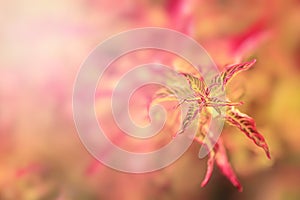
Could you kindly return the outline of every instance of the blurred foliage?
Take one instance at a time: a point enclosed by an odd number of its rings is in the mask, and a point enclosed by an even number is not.
[[[0,84],[0,200],[23,200],[52,199],[62,200],[75,199],[210,199],[292,200],[300,199],[300,144],[300,97],[299,93],[300,85],[300,36],[300,2],[296,0],[247,0],[243,1],[235,0],[182,1],[178,0],[130,1],[45,0],[39,2],[31,0],[0,2],[0,71],[1,75]],[[244,192],[238,193],[217,171],[206,188],[201,188],[200,184],[205,172],[206,159],[198,160],[199,145],[194,143],[180,159],[170,166],[160,171],[144,174],[127,174],[115,171],[100,164],[87,152],[78,137],[72,117],[72,86],[81,63],[97,44],[113,34],[132,28],[146,26],[157,26],[171,28],[188,34],[196,39],[209,53],[218,66],[256,57],[257,62],[254,68],[242,74],[230,83],[229,89],[244,88],[234,97],[246,103],[239,108],[256,120],[258,129],[263,133],[269,145],[272,157],[272,161],[266,160],[261,149],[254,148],[251,141],[244,140],[244,135],[232,127],[225,127],[222,137],[228,149],[229,158],[244,187]],[[109,78],[108,91],[117,75],[112,74]],[[135,63],[145,61],[145,57],[138,55]],[[97,112],[108,112],[105,107],[97,107]],[[105,98],[105,94],[99,94],[99,104]],[[166,59],[167,64],[172,63]]]

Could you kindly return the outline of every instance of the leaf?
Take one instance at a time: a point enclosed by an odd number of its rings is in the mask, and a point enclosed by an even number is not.
[[[214,166],[215,158],[215,154],[214,152],[210,152],[209,155],[209,157],[207,161],[207,170],[205,176],[205,177],[202,182],[201,184],[201,188],[202,187],[206,186],[210,179],[211,178]]]
[[[169,89],[164,87],[165,88],[162,88],[158,90],[150,101],[148,105],[148,111],[152,105],[161,103],[171,101],[178,101],[178,99],[176,95],[170,90]]]
[[[186,115],[182,123],[182,125],[181,130],[176,134],[182,134],[186,129],[193,121],[197,116],[198,113],[200,112],[201,108],[198,103],[192,103],[189,107]]]
[[[172,101],[176,101],[179,99],[174,95],[165,95],[167,96],[156,97],[158,98],[153,98],[151,102],[151,106],[153,104],[156,104],[164,102]]]
[[[206,89],[207,88],[203,79],[200,79],[189,74],[183,73],[181,73],[188,81],[191,89],[194,91],[196,97],[197,96],[207,96]]]
[[[223,85],[226,85],[228,81],[238,73],[242,71],[247,70],[253,66],[256,62],[256,59],[254,59],[251,61],[232,65],[229,67],[222,73]]]
[[[204,139],[208,133],[209,130],[212,117],[212,114],[205,106],[201,109],[199,117],[199,124],[197,133],[195,138],[193,139],[199,143],[199,144],[204,145],[207,147],[210,144],[205,143],[204,140]]]
[[[237,102],[223,101],[218,98],[212,97],[214,98],[208,98],[208,99],[205,105],[208,106],[213,107],[217,107],[232,106],[238,106],[243,104],[243,102]]]
[[[167,97],[165,96],[175,96],[175,95],[172,91],[167,88],[163,87],[164,88],[159,89],[155,94],[153,98],[154,99]]]
[[[226,111],[226,121],[230,124],[237,127],[238,128],[243,132],[251,139],[252,139],[255,144],[260,147],[263,148],[266,154],[269,159],[271,158],[269,149],[267,144],[264,138],[257,130],[257,128],[255,122],[252,118],[247,115],[242,113],[237,109],[236,109],[233,107],[232,107]]]
[[[232,78],[237,74],[242,71],[247,70],[253,66],[255,64],[256,60],[257,59],[253,59],[252,61],[232,65],[228,67],[222,73],[215,76],[211,81],[209,86],[209,90],[212,91],[217,92],[224,91],[224,88],[226,85],[230,80]]]
[[[214,169],[215,155],[214,149],[211,149],[213,150],[209,152],[208,157],[209,155],[207,162],[207,168],[205,176],[202,182],[201,183],[201,187],[205,187],[208,183],[212,175],[213,169]],[[204,147],[208,148],[208,144],[204,143],[202,135],[203,136],[207,134],[205,133],[203,133],[201,129],[202,128],[201,126],[199,131],[202,132],[196,137],[193,139],[196,141],[201,145],[204,145]],[[208,119],[201,120],[201,115],[200,117],[200,126],[208,121]],[[206,108],[202,109],[205,110],[205,109]],[[206,118],[208,117],[207,115]],[[206,110],[205,112],[207,112]],[[204,132],[206,132],[205,130]]]
[[[216,154],[215,157],[216,163],[222,174],[229,179],[232,184],[241,192],[243,189],[232,168],[229,161],[228,160],[225,148],[221,139],[220,137],[217,143],[214,148]]]
[[[201,184],[201,188],[202,187],[206,186],[210,179],[211,178],[214,166],[214,163],[216,163],[222,174],[241,192],[243,190],[242,186],[239,181],[232,168],[229,161],[228,160],[225,148],[221,139],[220,137],[218,141],[212,150],[209,154],[209,157],[207,161],[207,168],[205,176]],[[198,141],[199,143],[203,145],[202,141]]]
[[[152,104],[156,104],[164,102],[173,101],[181,101],[185,98],[187,98],[191,96],[191,95],[189,96],[190,93],[187,88],[182,87],[173,85],[171,90],[168,88],[164,87],[158,90],[155,94],[151,100],[149,105],[148,108],[151,107]]]

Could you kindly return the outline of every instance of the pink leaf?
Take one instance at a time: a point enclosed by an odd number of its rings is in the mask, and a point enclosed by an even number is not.
[[[235,187],[241,192],[243,189],[232,168],[228,160],[226,153],[225,147],[224,147],[221,139],[220,138],[217,144],[216,143],[215,150],[216,154],[215,157],[216,163],[223,175],[228,178]]]
[[[206,186],[210,179],[213,171],[214,166],[215,156],[214,152],[210,152],[209,155],[209,157],[207,161],[207,169],[205,177],[201,184],[201,188],[202,187]]]

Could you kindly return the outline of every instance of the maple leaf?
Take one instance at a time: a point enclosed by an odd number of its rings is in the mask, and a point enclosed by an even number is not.
[[[256,61],[255,59],[251,61],[228,66],[219,74],[212,78],[207,87],[202,77],[198,78],[190,74],[181,73],[187,80],[192,91],[192,95],[181,100],[177,107],[184,103],[188,103],[188,110],[182,122],[181,129],[178,134],[184,133],[186,129],[194,120],[199,119],[199,128],[197,136],[194,139],[201,144],[212,150],[209,153],[209,157],[207,163],[207,171],[204,179],[201,185],[203,187],[209,182],[215,162],[223,175],[228,178],[235,187],[240,191],[242,191],[242,187],[235,174],[227,158],[226,151],[221,138],[218,139],[212,149],[212,140],[208,134],[209,130],[208,126],[211,116],[207,108],[210,107],[214,108],[221,117],[229,124],[235,126],[239,129],[259,147],[261,147],[265,152],[268,158],[270,158],[270,152],[267,144],[263,136],[258,131],[254,119],[245,114],[241,113],[235,106],[241,105],[244,102],[232,102],[225,98],[225,100],[221,98],[227,84],[232,78],[240,72],[248,69],[252,67]],[[163,89],[158,92],[152,102],[158,103],[166,101],[170,101],[179,100],[175,98],[186,91],[179,88],[175,90],[176,95],[169,90]],[[204,142],[204,136],[208,136],[208,140]],[[225,117],[220,114],[225,110]],[[199,113],[201,117],[197,117]]]

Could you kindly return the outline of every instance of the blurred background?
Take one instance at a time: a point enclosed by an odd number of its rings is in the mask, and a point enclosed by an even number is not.
[[[149,199],[185,199],[222,200],[230,199],[261,200],[296,200],[300,199],[300,44],[300,1],[296,0],[202,0],[132,0],[128,1],[67,0],[63,1],[53,0],[34,1],[30,0],[0,1],[0,185],[0,200],[69,200],[128,199],[132,200]],[[256,58],[257,62],[251,70],[242,73],[231,82],[228,92],[241,90],[240,94],[232,97],[246,102],[240,109],[255,119],[259,130],[265,136],[271,151],[272,159],[268,160],[262,151],[240,132],[234,128],[226,126],[222,135],[230,161],[244,188],[243,193],[238,192],[215,168],[211,181],[204,189],[200,187],[206,168],[206,159],[198,159],[199,144],[194,143],[180,159],[165,169],[148,174],[127,174],[113,170],[97,162],[87,151],[79,140],[72,117],[72,87],[81,64],[97,44],[112,35],[128,29],[147,26],[154,26],[175,29],[192,37],[202,45],[220,68],[224,65]],[[107,98],[101,92],[96,98]]]

